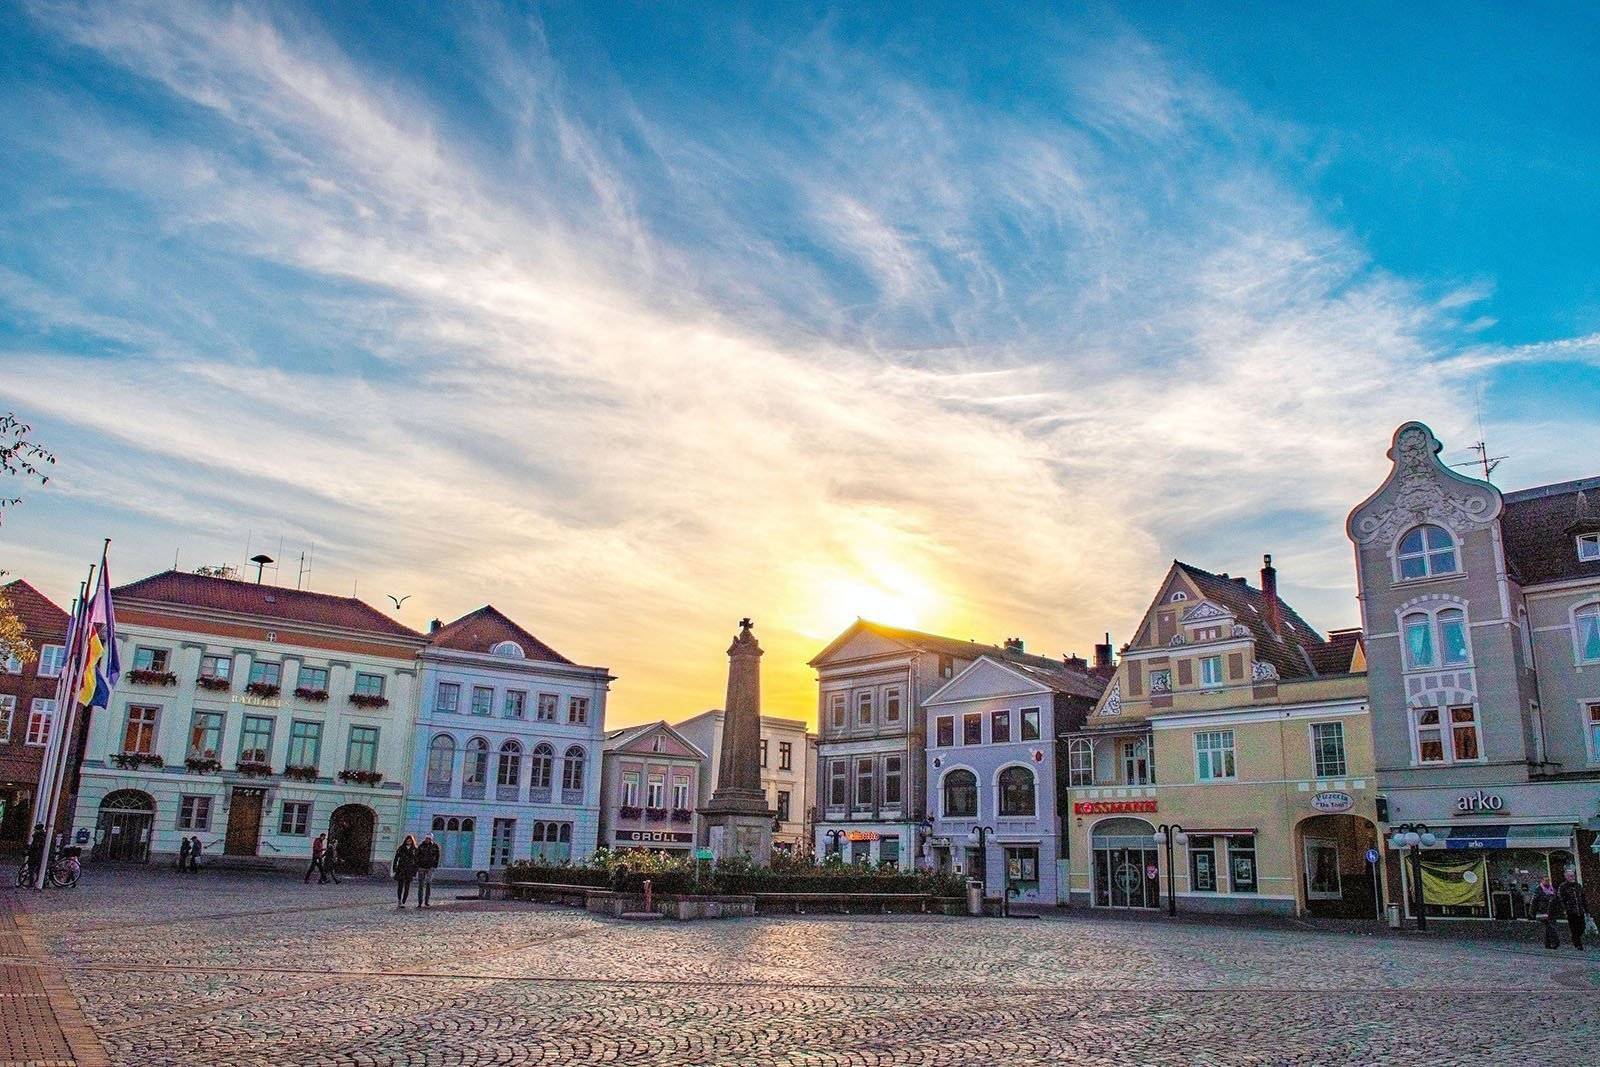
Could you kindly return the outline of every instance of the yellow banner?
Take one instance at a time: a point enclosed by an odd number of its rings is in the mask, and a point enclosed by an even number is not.
[[[1485,859],[1480,857],[1473,860],[1460,862],[1422,862],[1422,883],[1424,903],[1445,906],[1485,907],[1487,902],[1486,892],[1487,886]]]

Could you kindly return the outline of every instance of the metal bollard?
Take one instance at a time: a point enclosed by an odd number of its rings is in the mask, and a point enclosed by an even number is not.
[[[644,899],[645,897],[644,910],[647,912],[653,911],[652,900],[652,881],[646,878],[643,882]]]

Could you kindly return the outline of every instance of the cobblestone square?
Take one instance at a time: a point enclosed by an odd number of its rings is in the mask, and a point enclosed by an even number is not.
[[[633,925],[552,906],[455,900],[448,890],[434,911],[395,910],[389,885],[377,880],[304,887],[297,878],[206,873],[194,879],[159,870],[113,872],[100,868],[79,889],[27,896],[23,921],[48,960],[32,959],[14,943],[3,965],[59,972],[113,1064],[492,1064],[1150,1064],[1593,1063],[1600,1059],[1600,953],[1546,952],[1529,924],[1526,943],[1469,941],[1062,914],[1034,920],[927,917],[793,917]]]

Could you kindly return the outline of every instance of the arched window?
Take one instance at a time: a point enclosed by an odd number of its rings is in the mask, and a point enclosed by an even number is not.
[[[1401,579],[1413,579],[1455,573],[1459,571],[1456,544],[1452,536],[1444,528],[1433,525],[1423,525],[1412,529],[1403,537],[1399,545],[1398,560]]]
[[[563,791],[581,792],[584,788],[586,754],[584,749],[579,746],[572,746],[567,749],[564,756],[563,777]]]
[[[1469,660],[1469,655],[1464,612],[1459,609],[1452,608],[1439,611],[1435,617],[1442,661],[1446,665],[1466,664]]]
[[[999,811],[1000,816],[1033,816],[1035,812],[1035,777],[1030,769],[1018,766],[1004,768],[998,775]]]
[[[1406,615],[1403,621],[1403,630],[1405,638],[1407,665],[1413,669],[1428,668],[1436,664],[1431,622],[1428,615],[1419,612]]]
[[[500,748],[497,773],[497,785],[515,788],[520,783],[520,774],[522,750],[520,743],[514,739],[505,741]]]
[[[532,749],[530,764],[530,789],[548,789],[552,786],[553,763],[555,753],[553,747],[547,743],[540,743]]]
[[[427,784],[432,787],[442,787],[447,790],[452,782],[455,746],[452,736],[445,734],[441,734],[434,737],[430,743],[427,767]]]
[[[474,737],[466,744],[463,779],[464,785],[484,785],[487,780],[489,755],[488,750],[488,743],[483,737]]]
[[[1574,619],[1576,627],[1577,651],[1579,660],[1586,662],[1600,661],[1600,603],[1583,605],[1574,612]]]
[[[432,831],[436,833],[444,832],[447,828],[447,820],[441,816],[435,816],[432,820],[431,827]]]
[[[525,653],[521,646],[512,641],[502,641],[491,647],[491,654],[507,658],[520,659],[525,658]]]
[[[978,800],[977,779],[973,772],[958,768],[946,774],[943,781],[944,816],[954,818],[967,818],[976,817],[978,813]]]
[[[1444,607],[1431,612],[1415,611],[1403,616],[1402,623],[1407,668],[1412,670],[1429,669],[1438,666],[1461,666],[1469,663],[1471,659],[1467,625],[1464,610],[1454,607]]]
[[[1069,785],[1073,787],[1090,786],[1094,783],[1093,752],[1092,743],[1088,740],[1080,738],[1069,741]]]

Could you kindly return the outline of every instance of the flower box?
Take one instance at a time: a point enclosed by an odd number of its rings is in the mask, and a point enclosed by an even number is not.
[[[236,766],[236,770],[240,773],[249,776],[261,777],[271,775],[273,771],[269,763],[254,761],[240,761]]]
[[[202,689],[217,692],[225,692],[231,690],[231,681],[226,678],[202,676],[197,679],[197,686]]]
[[[291,765],[285,767],[282,773],[285,778],[308,782],[312,782],[317,779],[319,772],[316,766],[297,766]]]
[[[131,683],[145,685],[171,686],[177,684],[177,677],[173,672],[144,669],[133,669],[126,672],[126,677]]]
[[[245,690],[248,694],[263,698],[277,698],[281,692],[281,686],[275,683],[259,682],[251,682],[246,685]]]
[[[294,691],[295,698],[310,702],[326,702],[328,698],[328,691],[324,689],[314,689],[306,687],[297,687]]]
[[[364,708],[380,708],[388,706],[389,700],[384,696],[358,693],[352,693],[349,697],[349,702],[353,705]]]
[[[655,822],[665,821],[668,816],[667,809],[661,808],[647,808],[645,812],[647,820]]]
[[[127,769],[136,769],[142,766],[163,767],[165,762],[159,755],[131,752],[119,752],[111,755],[110,759],[113,764],[120,768]]]
[[[674,808],[671,813],[671,820],[674,822],[686,823],[692,821],[693,813],[690,809],[682,808]]]
[[[626,819],[636,819],[641,817],[643,813],[643,808],[636,806],[632,806],[624,805],[619,807],[619,818]]]
[[[190,772],[202,774],[217,773],[222,769],[222,762],[213,756],[191,756],[185,759],[185,766]]]
[[[359,785],[376,786],[382,782],[384,776],[381,772],[373,771],[345,769],[339,772],[338,777],[340,781]]]

